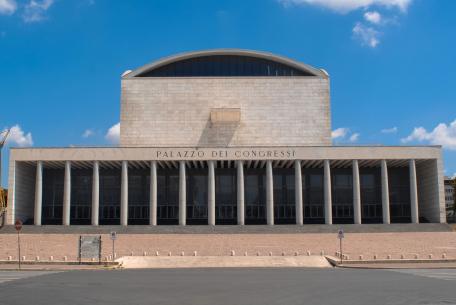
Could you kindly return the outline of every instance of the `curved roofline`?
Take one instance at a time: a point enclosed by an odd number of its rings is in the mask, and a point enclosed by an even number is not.
[[[207,56],[224,55],[228,55],[247,56],[269,60],[290,66],[299,70],[315,75],[315,76],[327,79],[329,76],[325,70],[315,68],[311,66],[285,57],[276,55],[268,52],[240,49],[211,49],[209,50],[205,50],[186,52],[162,58],[158,60],[137,68],[132,71],[127,71],[122,74],[122,78],[127,79],[136,77],[141,74],[161,67],[172,63],[192,58]]]

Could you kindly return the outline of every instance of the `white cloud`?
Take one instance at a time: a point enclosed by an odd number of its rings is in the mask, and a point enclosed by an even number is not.
[[[20,125],[17,124],[10,128],[10,132],[5,144],[10,145],[22,147],[26,147],[34,145],[33,144],[32,134],[30,132],[26,133],[21,129]]]
[[[369,22],[374,24],[378,24],[382,21],[382,17],[381,14],[376,11],[369,11],[365,13],[364,14],[364,19]]]
[[[334,142],[337,143],[341,143],[345,142],[346,143],[348,142],[353,143],[358,141],[361,134],[357,133],[352,133],[349,128],[347,128],[341,127],[343,128],[338,128],[332,131],[331,136]]]
[[[31,0],[26,4],[24,8],[24,12],[22,16],[24,21],[28,23],[37,22],[44,20],[46,17],[46,11],[51,7],[54,2],[54,0]]]
[[[373,28],[365,25],[359,22],[358,22],[352,30],[354,37],[360,41],[361,41],[361,44],[373,48],[377,47],[380,42],[379,38],[380,34],[380,32],[379,32]]]
[[[349,130],[348,128],[340,128],[333,130],[331,134],[332,139],[346,138],[344,137],[348,134]]]
[[[401,143],[418,142],[425,142],[434,145],[440,145],[445,148],[451,150],[456,150],[456,120],[455,120],[449,124],[441,123],[436,126],[433,130],[428,132],[425,128],[421,127],[415,127],[411,134],[405,138],[401,139]]]
[[[83,132],[82,136],[83,138],[87,138],[92,136],[96,133],[91,129],[87,129]]]
[[[119,143],[120,135],[120,123],[118,123],[109,128],[105,136],[105,137],[109,142],[113,144],[117,144]]]
[[[397,8],[404,12],[405,12],[413,0],[277,0],[281,3],[286,6],[293,5],[313,5],[322,7],[327,8],[336,12],[341,13],[347,13],[361,8],[366,9],[373,6],[380,6],[388,8]]]
[[[354,133],[349,137],[349,141],[353,143],[358,141],[360,134],[358,133]]]
[[[0,16],[1,14],[6,15],[12,15],[17,9],[17,4],[15,0],[0,0]]]
[[[397,133],[398,129],[397,127],[394,127],[390,128],[382,129],[381,132],[382,133],[386,134]]]

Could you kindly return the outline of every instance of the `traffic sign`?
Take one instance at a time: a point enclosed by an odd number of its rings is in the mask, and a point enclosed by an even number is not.
[[[15,222],[15,229],[19,232],[22,228],[23,224],[21,220],[19,219],[18,218]]]
[[[117,239],[117,233],[115,231],[111,231],[113,232],[110,232],[110,237],[112,241],[113,239],[113,241]]]
[[[344,237],[344,232],[342,228],[340,228],[338,232],[338,237],[339,239],[343,239]]]

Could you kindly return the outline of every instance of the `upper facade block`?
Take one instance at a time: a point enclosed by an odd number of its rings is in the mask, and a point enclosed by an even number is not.
[[[326,72],[295,61],[268,53],[240,50],[213,50],[187,53],[166,58],[124,74],[122,80],[121,111],[121,128],[120,145],[153,147],[166,146],[216,147],[243,146],[284,146],[331,145],[329,77]]]

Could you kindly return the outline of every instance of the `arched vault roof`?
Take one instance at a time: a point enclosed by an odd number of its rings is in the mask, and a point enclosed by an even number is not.
[[[215,49],[211,50],[206,50],[187,52],[174,55],[163,58],[145,65],[134,70],[125,72],[122,77],[125,79],[139,77],[145,74],[170,64],[194,58],[213,56],[240,56],[251,57],[271,61],[294,68],[306,74],[318,77],[325,78],[329,77],[326,71],[322,69],[318,69],[306,64],[281,56],[266,52],[238,49]]]

